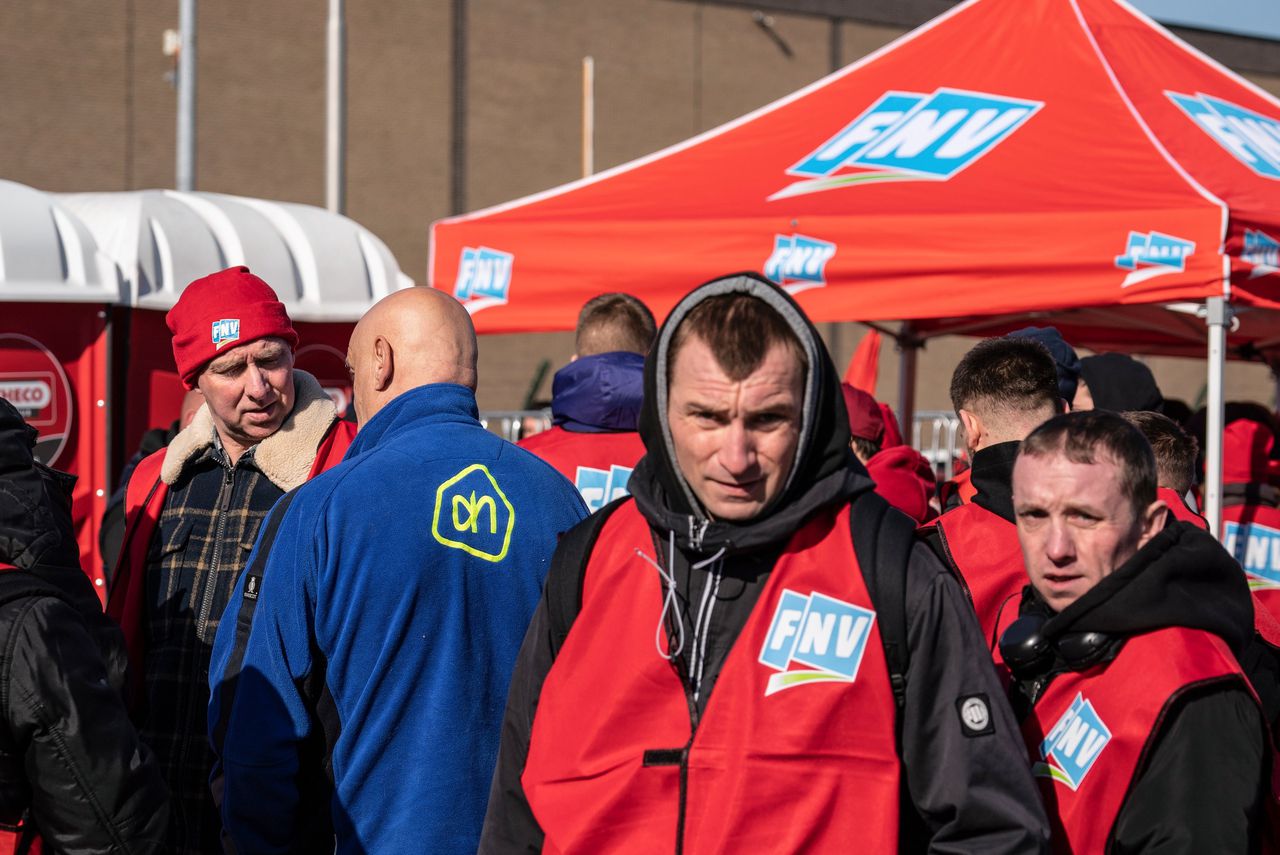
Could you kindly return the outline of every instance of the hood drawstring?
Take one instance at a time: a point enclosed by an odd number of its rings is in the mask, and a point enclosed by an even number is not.
[[[662,658],[669,661],[680,655],[683,650],[685,638],[683,621],[680,617],[677,604],[677,587],[674,571],[665,570],[658,561],[636,548],[635,553],[657,570],[664,584],[665,590],[663,605],[655,631],[655,647]],[[677,639],[675,647],[668,653],[663,651],[664,626],[669,610],[674,616],[675,632]],[[668,567],[675,567],[675,532],[669,532],[669,544]]]
[[[692,570],[699,570],[712,564],[711,577],[704,587],[703,594],[693,630],[694,646],[694,660],[690,665],[690,678],[694,701],[698,702],[705,663],[707,642],[712,614],[722,578],[723,558],[727,548],[721,547],[713,556],[690,565]]]

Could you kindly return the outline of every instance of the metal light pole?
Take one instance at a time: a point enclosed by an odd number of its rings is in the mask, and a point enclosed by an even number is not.
[[[179,15],[179,25],[181,40],[178,60],[178,92],[176,158],[176,188],[180,191],[191,191],[195,189],[196,173],[196,116],[197,0],[180,0]]]
[[[345,152],[346,132],[345,87],[345,0],[330,0],[327,30],[326,139],[326,208],[337,213],[345,213]]]

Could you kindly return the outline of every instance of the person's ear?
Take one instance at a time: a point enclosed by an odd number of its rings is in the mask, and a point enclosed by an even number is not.
[[[957,413],[965,432],[965,438],[966,448],[971,458],[976,452],[986,433],[982,422],[978,416],[972,412],[961,408]]]
[[[1167,504],[1162,499],[1158,499],[1146,508],[1141,517],[1141,533],[1139,543],[1140,548],[1167,526],[1169,512]]]
[[[375,390],[380,392],[385,390],[391,385],[394,375],[394,352],[391,344],[384,336],[377,336],[374,343],[374,354],[373,377]]]

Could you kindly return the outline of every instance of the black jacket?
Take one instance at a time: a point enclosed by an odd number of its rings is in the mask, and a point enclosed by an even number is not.
[[[1159,852],[1163,853],[1256,852],[1269,780],[1270,759],[1264,720],[1258,706],[1244,688],[1221,685],[1185,696],[1165,713],[1113,827],[1111,853]],[[1221,637],[1240,658],[1252,640],[1253,606],[1246,580],[1238,565],[1213,537],[1187,522],[1168,525],[1116,571],[1055,616],[1029,585],[1025,590],[1019,614],[1047,618],[1040,636],[1052,642],[1069,633],[1099,632],[1111,639],[1084,668],[1107,662],[1119,654],[1127,637],[1173,626],[1205,630]],[[1059,653],[1044,675],[1015,683],[1015,706],[1027,711],[1056,676],[1070,669]]]
[[[35,434],[8,403],[0,400],[0,561],[18,568],[0,572],[0,784],[0,822],[11,826],[23,818],[42,835],[46,853],[148,853],[159,847],[167,820],[167,796],[152,755],[138,740],[121,698],[125,664],[122,635],[103,613],[93,586],[82,572],[70,514],[70,487],[75,479],[36,464],[30,452]]]
[[[673,570],[686,644],[675,662],[696,716],[704,709],[728,652],[747,621],[786,541],[816,510],[852,501],[874,485],[849,449],[848,419],[834,366],[814,328],[785,293],[755,277],[743,275],[710,282],[683,300],[668,318],[647,361],[640,432],[648,451],[629,481],[636,504],[664,549],[674,537]],[[910,652],[901,750],[910,805],[904,805],[903,818],[919,826],[904,828],[904,841],[928,838],[932,850],[957,853],[1040,852],[1047,846],[1048,828],[1030,773],[1018,729],[991,667],[990,657],[962,588],[922,543],[914,545],[906,572],[907,641]],[[810,367],[796,462],[780,497],[753,519],[742,523],[712,520],[703,512],[674,462],[666,416],[668,351],[673,330],[693,306],[710,295],[743,290],[771,303],[788,322],[804,346]],[[562,610],[548,606],[547,592],[556,591],[559,574],[581,570],[557,557],[518,659],[510,691],[500,751],[481,846],[481,853],[540,852],[543,835],[525,800],[520,783],[539,694],[567,627],[555,618]],[[985,694],[991,706],[991,733],[968,736],[958,716],[959,700]],[[715,586],[699,633],[693,628],[706,586]],[[719,554],[719,559],[693,569],[693,565]]]

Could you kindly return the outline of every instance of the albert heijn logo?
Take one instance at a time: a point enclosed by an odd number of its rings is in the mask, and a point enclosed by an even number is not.
[[[1280,589],[1280,530],[1254,522],[1244,523],[1225,521],[1223,542],[1226,548],[1241,564],[1246,574],[1250,590],[1271,590]]]
[[[1187,258],[1194,254],[1196,246],[1194,242],[1155,231],[1145,232],[1129,231],[1124,254],[1115,258],[1116,267],[1131,271],[1122,282],[1122,288],[1162,275],[1185,271]]]
[[[613,465],[607,470],[581,466],[577,467],[575,483],[589,511],[593,513],[613,501],[628,494],[628,485],[633,469],[618,465]]]
[[[444,546],[460,550],[478,558],[495,563],[503,560],[508,553],[515,524],[515,511],[496,479],[484,464],[471,464],[437,487],[431,530],[434,539]]]
[[[788,174],[803,178],[772,195],[770,200],[852,186],[866,182],[895,180],[947,180],[997,146],[1044,106],[1042,102],[943,87],[930,94],[890,90],[844,128],[787,170]]]
[[[873,611],[815,592],[807,596],[785,588],[773,616],[759,659],[761,663],[781,673],[770,675],[765,692],[767,696],[794,686],[825,682],[853,683],[856,678],[867,645],[875,615]],[[793,665],[808,666],[796,670]]]
[[[461,254],[453,295],[462,302],[470,314],[492,306],[507,304],[509,295],[514,259],[512,254],[482,246],[477,248],[464,247]]]
[[[1188,95],[1165,90],[1165,95],[1224,149],[1256,174],[1272,180],[1280,180],[1280,121],[1224,100],[1200,93]]]
[[[211,338],[216,351],[224,345],[240,339],[241,319],[221,319],[211,322]]]
[[[1246,229],[1244,236],[1244,250],[1240,256],[1242,260],[1254,266],[1249,278],[1280,272],[1280,242],[1260,230]]]
[[[787,235],[775,235],[773,250],[764,266],[764,272],[767,277],[782,286],[788,292],[794,294],[809,288],[826,286],[825,272],[826,265],[836,253],[838,247],[833,243],[797,234]]]
[[[1110,740],[1112,735],[1090,702],[1078,692],[1071,705],[1049,732],[1039,748],[1043,762],[1034,763],[1033,773],[1040,777],[1047,777],[1064,784],[1074,791],[1078,789]]]

